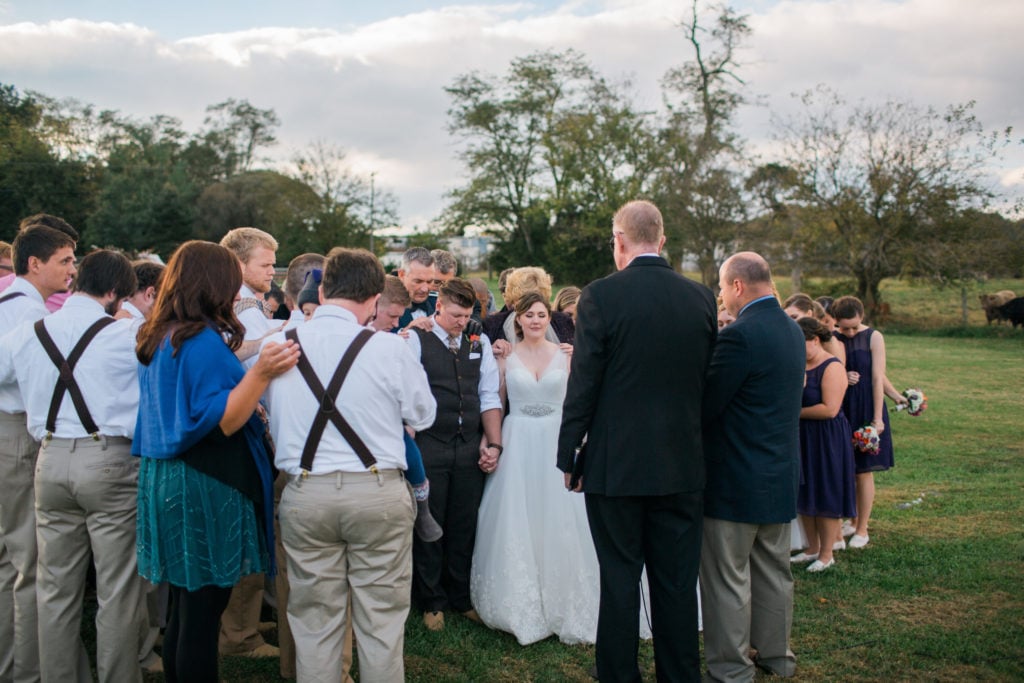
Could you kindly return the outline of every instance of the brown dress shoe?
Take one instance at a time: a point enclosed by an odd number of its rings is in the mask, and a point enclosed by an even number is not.
[[[268,643],[263,643],[263,644],[247,652],[238,654],[238,656],[253,658],[260,658],[279,657],[280,655],[279,648]]]
[[[483,624],[483,622],[481,618],[475,609],[472,608],[464,612],[462,612],[462,616],[476,623]]]
[[[434,611],[430,612],[424,612],[423,617],[423,621],[426,628],[430,631],[441,631],[444,627],[444,613],[441,611]]]

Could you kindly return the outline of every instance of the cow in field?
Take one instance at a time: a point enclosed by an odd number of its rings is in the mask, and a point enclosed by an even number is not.
[[[988,325],[994,320],[997,321],[1008,319],[1000,314],[1000,307],[1008,303],[1016,297],[1015,292],[1008,290],[1002,290],[998,292],[990,294],[982,294],[978,296],[986,316]]]
[[[1020,326],[1024,326],[1024,297],[1017,297],[999,307],[999,313],[1002,319],[1010,320],[1014,328]]]

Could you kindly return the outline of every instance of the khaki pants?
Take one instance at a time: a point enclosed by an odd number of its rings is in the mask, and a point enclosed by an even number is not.
[[[244,575],[233,588],[228,606],[222,614],[219,641],[219,650],[221,655],[234,655],[247,653],[266,643],[258,629],[263,600],[265,577],[264,573]]]
[[[38,624],[36,594],[36,569],[37,555],[34,489],[33,480],[39,445],[27,432],[25,413],[14,415],[0,412],[0,481],[3,487],[0,503],[0,561],[0,586],[9,591],[0,601],[0,635],[6,636],[0,641],[0,668],[8,661],[15,682],[36,681],[39,677]]]
[[[37,590],[40,633],[41,674],[44,681],[89,680],[89,671],[80,671],[79,647],[83,589],[90,560],[95,563],[97,582],[97,668],[100,681],[120,682],[142,681],[138,658],[140,626],[145,616],[143,582],[137,571],[136,545],[137,489],[139,461],[131,456],[129,439],[103,437],[44,441],[39,453],[35,483],[37,530],[39,549]]]
[[[781,676],[794,676],[797,661],[789,646],[793,605],[793,581],[789,563],[790,524],[761,525],[740,523],[705,517],[699,580],[703,614],[704,646],[708,669],[708,681],[754,681],[755,666],[748,654],[750,647],[758,651],[758,664]]]
[[[302,479],[293,477],[285,487],[279,511],[283,541],[287,555],[290,589],[288,616],[295,640],[299,682],[318,681],[333,683],[342,680],[344,635],[349,597],[359,659],[360,679],[375,682],[404,681],[404,627],[409,608],[412,569],[411,546],[415,507],[410,490],[399,470],[385,470],[378,476],[371,473],[334,473]]]

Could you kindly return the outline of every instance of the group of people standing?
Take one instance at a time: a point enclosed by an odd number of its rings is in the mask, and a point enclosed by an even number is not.
[[[566,287],[551,306],[551,278],[539,268],[517,268],[501,280],[506,306],[498,311],[485,286],[456,277],[457,265],[449,253],[410,248],[395,277],[365,250],[340,248],[291,260],[282,291],[288,320],[276,323],[265,306],[275,272],[277,241],[261,229],[237,227],[218,244],[193,240],[178,247],[164,270],[100,249],[75,262],[77,233],[60,219],[38,215],[23,221],[12,252],[13,282],[0,296],[0,470],[11,491],[0,502],[0,680],[83,680],[89,673],[78,630],[89,557],[96,565],[98,673],[102,681],[141,681],[140,663],[151,657],[153,612],[167,611],[161,665],[167,681],[215,681],[226,639],[256,655],[280,656],[281,675],[305,681],[347,680],[355,647],[362,681],[403,681],[403,640],[409,608],[415,602],[429,631],[442,631],[453,612],[512,634],[525,645],[555,634],[566,643],[596,642],[596,676],[603,681],[639,681],[638,640],[653,637],[658,680],[699,680],[698,628],[702,620],[708,676],[714,680],[752,680],[755,665],[782,676],[793,676],[790,523],[798,511],[812,521],[853,515],[850,496],[807,486],[809,443],[832,443],[832,434],[812,434],[805,423],[837,419],[839,368],[825,348],[834,344],[830,329],[791,320],[775,296],[768,263],[752,251],[726,258],[718,275],[722,307],[734,321],[720,329],[712,290],[678,275],[665,259],[663,217],[652,203],[634,200],[615,215],[610,242],[617,272],[580,290]],[[275,577],[280,650],[263,642],[257,631],[265,577]],[[874,367],[854,364],[841,380],[874,396],[885,367],[873,354]],[[837,301],[839,331],[875,351],[882,339],[863,332]],[[859,492],[880,460],[857,469],[857,533],[866,543],[868,510]],[[839,533],[830,520],[807,526],[823,550]],[[73,293],[51,314],[44,302],[74,280]],[[159,585],[168,586],[169,605],[160,610]]]

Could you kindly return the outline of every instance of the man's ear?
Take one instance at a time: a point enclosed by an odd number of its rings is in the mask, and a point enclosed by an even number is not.
[[[144,298],[148,301],[155,301],[157,294],[156,290],[154,286],[150,286],[146,288],[144,294]]]

